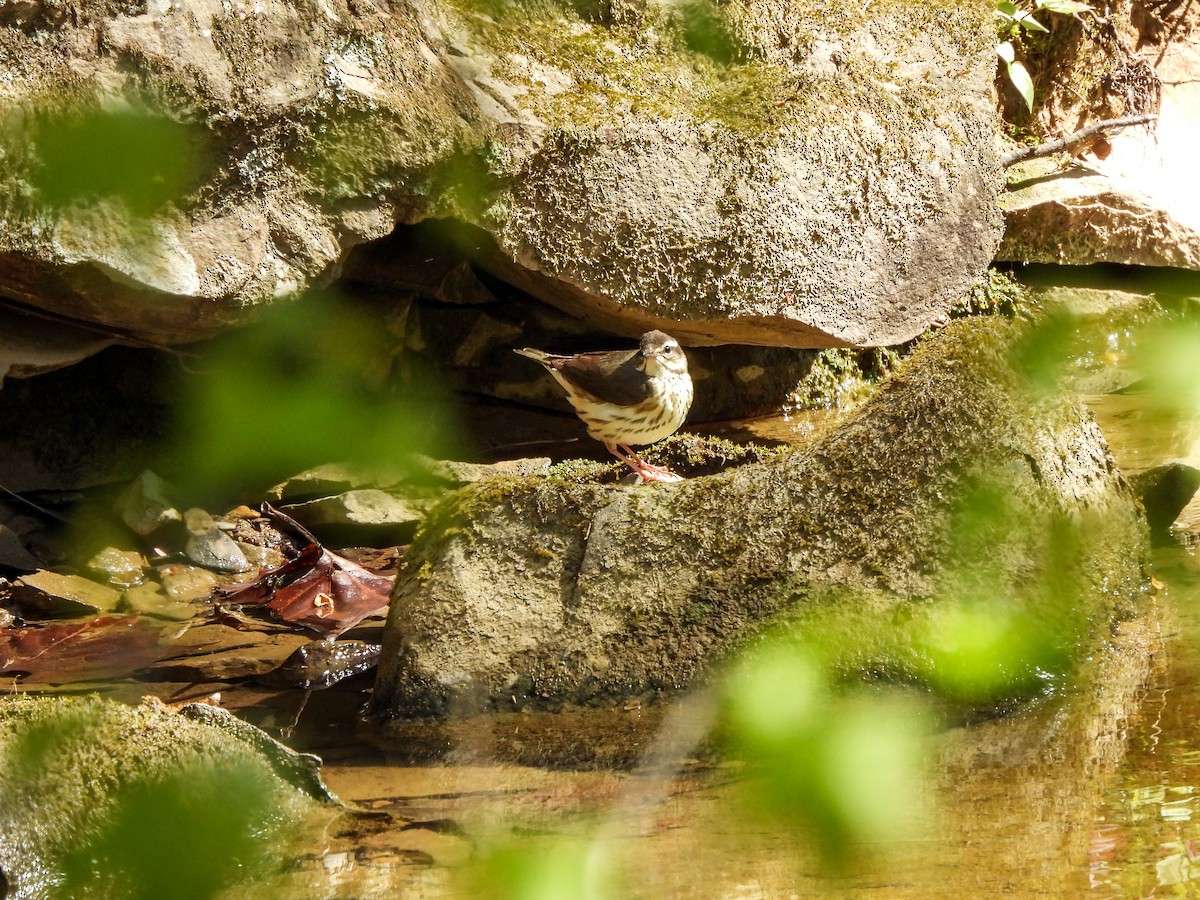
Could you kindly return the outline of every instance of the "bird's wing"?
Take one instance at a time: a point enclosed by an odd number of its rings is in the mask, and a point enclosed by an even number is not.
[[[638,349],[626,352],[599,352],[552,358],[544,363],[571,385],[603,401],[623,406],[633,406],[647,399],[651,392],[647,377],[639,365],[641,354]]]

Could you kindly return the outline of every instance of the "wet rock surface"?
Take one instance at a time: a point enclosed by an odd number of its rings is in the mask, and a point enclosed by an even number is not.
[[[1146,471],[1130,480],[1145,506],[1152,535],[1156,541],[1164,542],[1170,539],[1172,527],[1197,494],[1197,490],[1200,486],[1200,469],[1181,461],[1175,461],[1162,464]]]
[[[1048,536],[1064,521],[1084,522],[1076,557],[1063,576],[1080,581],[1071,601],[1085,622],[1098,623],[1129,612],[1143,580],[1146,529],[1139,503],[1116,469],[1094,420],[1074,402],[1055,397],[1030,398],[1009,354],[1021,328],[999,320],[953,324],[929,340],[873,399],[812,445],[720,474],[662,487],[616,487],[553,479],[500,479],[463,490],[430,513],[406,560],[392,604],[373,710],[382,716],[405,717],[581,703],[604,704],[693,684],[736,647],[784,617],[801,629],[807,615],[834,609],[863,614],[864,628],[881,609],[903,618],[927,615],[938,597],[964,588],[952,562],[958,513],[981,487],[1005,499],[1005,525],[966,555],[999,563],[998,590],[1021,598],[1048,629],[1065,629],[1055,610],[1020,592],[1033,573],[1045,570]],[[1067,628],[1064,643],[1079,638]]]

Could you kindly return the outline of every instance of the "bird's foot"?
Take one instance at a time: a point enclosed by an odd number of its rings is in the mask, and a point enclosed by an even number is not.
[[[638,483],[654,482],[663,483],[676,483],[684,480],[681,476],[664,467],[645,462],[629,447],[625,445],[616,445],[616,447],[609,446],[609,450],[631,469],[638,477]]]
[[[675,482],[685,480],[668,468],[648,463],[639,459],[640,466],[634,470],[646,481]]]
[[[659,483],[676,483],[684,481],[683,477],[669,470],[657,467],[642,469],[633,469],[637,475],[638,483],[656,482]]]

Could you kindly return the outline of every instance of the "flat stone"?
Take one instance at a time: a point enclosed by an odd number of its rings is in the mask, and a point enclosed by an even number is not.
[[[1000,199],[1006,218],[1006,232],[996,255],[998,260],[1084,265],[1100,262],[1200,269],[1200,222],[1194,227],[1180,220],[1125,179],[1111,177],[1077,164],[1064,171],[1032,176],[1014,184]]]
[[[61,614],[77,614],[115,611],[121,602],[123,592],[76,575],[67,575],[44,570],[19,577],[15,584],[28,586],[44,593],[51,609]]]
[[[428,504],[419,502],[407,497],[376,489],[360,489],[302,503],[285,505],[280,509],[305,524],[315,526],[324,525],[412,526],[421,519]]]

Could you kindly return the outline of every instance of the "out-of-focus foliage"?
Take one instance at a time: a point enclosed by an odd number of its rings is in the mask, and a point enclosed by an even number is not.
[[[1077,318],[1065,310],[1056,308],[1044,313],[1036,327],[1028,329],[1013,350],[1013,363],[1016,370],[1023,376],[1026,388],[1036,394],[1050,394],[1060,389],[1077,329]]]
[[[216,764],[206,778],[193,773],[181,773],[153,781],[137,780],[124,789],[102,829],[61,860],[65,876],[62,896],[111,900],[159,900],[169,897],[179,900],[203,900],[236,883],[249,881],[268,870],[275,846],[264,840],[263,825],[274,817],[275,800],[264,770],[233,764]]]
[[[838,867],[850,861],[856,844],[892,838],[900,824],[910,819],[919,806],[920,718],[915,701],[900,695],[833,690],[826,665],[807,647],[781,641],[742,660],[726,684],[726,726],[735,755],[752,764],[752,775],[743,783],[747,812],[790,828],[804,828],[812,837],[825,861]]]
[[[5,144],[31,141],[33,165],[28,177],[40,204],[51,209],[104,199],[121,199],[132,214],[147,216],[195,191],[209,163],[208,135],[203,129],[158,114],[128,110],[88,109],[69,112],[45,112],[26,117],[9,116],[4,131]]]
[[[1144,373],[1144,387],[1149,413],[1179,420],[1200,421],[1200,323],[1193,320],[1172,320],[1147,326],[1139,335],[1132,355],[1134,368]]]
[[[402,472],[406,460],[416,453],[450,454],[448,403],[434,380],[415,377],[406,385],[392,385],[388,378],[396,348],[379,322],[331,296],[310,296],[299,302],[278,305],[253,326],[224,337],[201,351],[195,374],[180,386],[178,437],[166,469],[181,490],[196,494],[219,487],[224,493],[262,489],[290,475],[332,461],[366,469],[384,466]]]
[[[557,838],[533,849],[524,841],[505,842],[484,853],[466,872],[466,885],[469,895],[498,900],[615,900],[629,894],[617,889],[617,878],[612,856],[613,850],[603,839]]]

